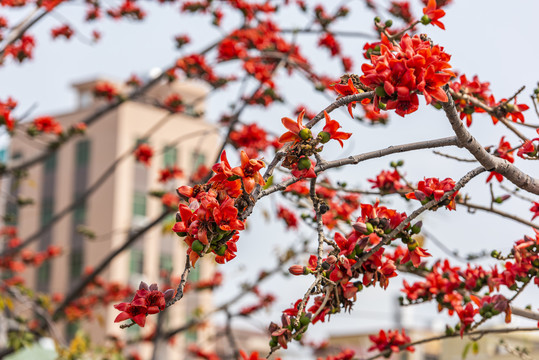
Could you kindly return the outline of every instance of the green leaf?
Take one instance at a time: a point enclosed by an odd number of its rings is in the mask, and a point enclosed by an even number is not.
[[[470,342],[466,344],[463,350],[462,355],[462,359],[464,360],[466,357],[470,349],[472,343]]]
[[[479,346],[478,342],[474,341],[472,344],[472,350],[473,354],[477,355],[479,351]]]
[[[273,175],[271,176],[267,179],[266,183],[263,187],[264,190],[270,187],[273,183]]]

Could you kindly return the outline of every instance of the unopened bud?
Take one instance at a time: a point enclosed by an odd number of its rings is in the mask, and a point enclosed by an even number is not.
[[[299,276],[300,275],[304,275],[305,273],[305,267],[300,265],[293,265],[289,267],[288,271],[293,275]]]
[[[422,201],[426,199],[426,194],[419,190],[415,190],[417,191],[414,191],[414,194],[417,200]]]
[[[303,157],[299,159],[298,164],[298,169],[301,170],[306,170],[310,168],[311,166],[311,162],[309,158],[307,157]]]
[[[381,102],[378,103],[378,108],[382,110],[385,110],[386,108],[386,104]]]
[[[359,221],[353,224],[353,226],[354,230],[360,233],[365,234],[366,234],[367,230],[367,227],[365,223]]]
[[[139,290],[149,290],[149,288],[148,284],[143,281],[141,281],[139,285]]]
[[[308,140],[308,139],[312,138],[312,133],[310,129],[308,128],[302,128],[299,133],[299,137],[304,140]]]
[[[199,240],[196,240],[192,243],[191,248],[191,249],[197,253],[203,252],[204,246]]]
[[[385,23],[385,26],[388,28],[392,26],[393,22],[390,18],[389,21],[388,19]]]
[[[331,265],[335,264],[337,262],[337,258],[333,255],[330,255],[326,260],[327,263]]]
[[[327,132],[323,131],[318,134],[318,138],[319,138],[321,143],[325,144],[326,143],[331,139],[331,135]]]
[[[165,301],[167,302],[171,300],[174,294],[174,290],[173,289],[169,289],[165,291],[164,294]]]
[[[149,288],[150,291],[157,291],[158,289],[158,285],[155,283],[154,283],[150,285]]]

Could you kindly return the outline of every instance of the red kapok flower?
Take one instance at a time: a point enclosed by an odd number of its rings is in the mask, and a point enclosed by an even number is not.
[[[293,120],[287,117],[283,117],[281,120],[283,125],[289,130],[280,136],[279,141],[280,143],[295,142],[301,141],[300,133],[303,129],[307,129],[302,123],[305,112],[305,108],[298,116],[296,121]]]
[[[326,123],[323,129],[323,133],[329,134],[327,141],[323,138],[322,142],[325,143],[330,139],[334,139],[338,141],[342,148],[343,146],[343,140],[349,139],[352,134],[338,131],[341,126],[336,120],[332,120],[329,116],[325,110],[324,113]],[[328,135],[323,134],[322,137],[326,136]]]
[[[421,20],[424,25],[431,23],[433,25],[437,26],[442,29],[445,30],[444,24],[437,20],[445,16],[445,11],[441,9],[437,9],[436,0],[429,0],[427,6],[423,10],[424,15]]]
[[[134,153],[137,161],[142,163],[146,165],[146,166],[150,166],[150,162],[152,157],[154,153],[152,148],[147,144],[143,143],[138,146]]]
[[[233,173],[241,178],[246,192],[249,194],[252,192],[256,184],[259,184],[260,186],[264,186],[265,182],[262,176],[259,172],[265,165],[263,161],[255,159],[250,159],[246,152],[242,150],[240,155],[241,165],[242,166],[231,169]]]

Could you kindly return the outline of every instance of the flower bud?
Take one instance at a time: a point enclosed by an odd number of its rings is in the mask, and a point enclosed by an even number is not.
[[[385,23],[385,26],[388,28],[392,26],[393,22],[390,18],[389,21],[388,19]]]
[[[367,223],[366,224],[366,230],[367,230],[365,234],[366,235],[371,234],[374,230],[374,229],[373,225],[369,222]]]
[[[149,290],[148,284],[143,281],[141,281],[139,285],[139,290],[145,289],[143,290]]]
[[[318,138],[319,138],[321,143],[325,144],[326,143],[331,139],[331,135],[327,132],[323,131],[318,134]]]
[[[169,289],[165,291],[164,294],[165,301],[167,302],[171,300],[174,294],[174,289]]]
[[[199,253],[204,249],[204,245],[198,240],[196,240],[192,243],[191,248],[192,250],[198,253]]]
[[[289,267],[288,271],[293,275],[299,276],[300,275],[304,275],[305,273],[305,267],[300,265],[293,265]]]
[[[431,22],[431,20],[428,15],[423,15],[420,21],[421,21],[422,24],[427,25]]]
[[[359,221],[353,224],[353,226],[354,230],[360,233],[365,234],[366,234],[367,230],[366,224],[362,222]]]
[[[301,327],[303,327],[309,324],[311,320],[311,314],[309,313],[310,314],[305,314],[300,317],[300,323]]]
[[[335,264],[337,262],[337,258],[333,255],[330,255],[326,260],[327,263],[331,265]]]
[[[412,252],[416,250],[416,249],[419,245],[417,241],[414,240],[410,242],[407,246],[409,251]]]
[[[219,256],[224,256],[227,249],[228,249],[226,245],[223,245],[216,250],[216,254]]]
[[[299,137],[304,140],[308,140],[308,139],[312,138],[312,133],[310,129],[308,128],[302,128],[299,133]]]
[[[377,17],[374,18],[375,23],[377,23],[381,22],[381,18],[377,16]]]
[[[422,225],[422,221],[418,221],[417,223],[413,225],[411,229],[413,234],[417,234],[421,231]]]
[[[150,285],[149,288],[150,291],[157,291],[158,289],[158,285],[155,283],[154,283]]]
[[[382,110],[385,110],[386,108],[386,104],[381,102],[378,103],[378,108]]]
[[[305,170],[310,169],[311,165],[311,162],[309,158],[304,156],[305,157],[301,157],[298,162],[298,169],[301,170]]]
[[[426,199],[426,194],[423,192],[419,190],[416,190],[415,192],[414,190],[414,194],[417,200],[422,201]]]

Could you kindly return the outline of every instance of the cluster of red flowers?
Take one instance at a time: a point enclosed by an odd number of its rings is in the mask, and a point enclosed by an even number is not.
[[[450,315],[456,312],[461,320],[460,329],[462,334],[474,321],[474,315],[479,314],[485,319],[506,311],[506,320],[509,320],[510,312],[506,299],[502,295],[493,294],[494,290],[499,292],[502,285],[514,291],[524,284],[532,281],[539,286],[539,278],[535,275],[539,274],[539,231],[535,230],[535,239],[527,236],[515,243],[509,260],[505,260],[502,271],[495,266],[488,270],[479,265],[473,266],[469,265],[464,269],[451,265],[447,260],[435,263],[425,276],[425,280],[409,284],[404,279],[403,283],[406,299],[411,303],[436,300],[440,311],[447,309]],[[481,293],[486,286],[490,296],[479,300],[472,298],[478,307],[474,307],[467,297],[466,292],[472,295]],[[498,258],[499,254],[494,251],[493,256]]]
[[[108,100],[109,101],[111,101],[119,95],[118,89],[111,83],[109,82],[103,81],[98,83],[97,83],[93,91],[94,95],[98,98],[104,98]]]
[[[276,299],[275,295],[269,294],[262,294],[258,288],[259,287],[255,287],[251,290],[256,296],[258,298],[258,302],[256,304],[243,307],[240,311],[241,316],[247,316],[261,309],[270,307],[274,303]]]
[[[179,49],[183,47],[185,45],[191,42],[191,41],[188,35],[179,35],[174,38],[174,39],[176,43],[176,48]]]
[[[187,282],[184,288],[184,293],[192,290],[196,291],[207,290],[212,290],[217,287],[221,285],[223,280],[223,276],[221,272],[217,271],[213,275],[210,279],[202,280],[195,282]],[[179,283],[180,279],[177,279],[176,283]]]
[[[322,148],[317,146],[327,143],[332,139],[336,139],[343,148],[343,140],[349,139],[352,134],[338,131],[341,126],[336,120],[331,119],[329,115],[324,110],[325,120],[325,126],[315,139],[312,134],[311,129],[304,126],[302,121],[306,110],[303,110],[298,116],[296,121],[286,117],[281,118],[283,125],[289,130],[280,136],[279,142],[284,143],[293,142],[292,146],[289,150],[286,159],[283,163],[284,166],[292,170],[292,175],[298,178],[312,178],[316,177],[314,170],[314,163],[309,157],[316,151],[321,151]]]
[[[447,178],[441,181],[437,178],[426,178],[418,183],[416,191],[405,194],[407,199],[414,199],[420,201],[423,205],[434,199],[434,200],[438,201],[442,198],[444,194],[453,190],[455,186],[455,182],[451,179]],[[458,194],[458,190],[442,203],[439,205],[445,205],[448,210],[455,210],[456,206],[455,199]],[[439,207],[435,207],[434,210]]]
[[[156,283],[149,286],[145,283],[141,281],[139,288],[135,294],[131,302],[127,303],[127,302],[117,304],[113,307],[122,312],[116,317],[115,322],[119,322],[130,319],[139,326],[144,327],[147,315],[155,314],[165,309],[167,302],[172,299],[174,293],[174,289],[169,289],[164,292],[159,291]]]
[[[389,350],[392,352],[398,353],[401,350],[400,347],[407,344],[411,342],[410,336],[407,336],[403,328],[399,334],[399,330],[388,330],[387,333],[383,330],[380,330],[378,336],[374,335],[369,336],[370,341],[373,342],[373,346],[368,349],[368,351],[376,350],[383,351]],[[415,350],[412,346],[407,346],[402,349],[412,352]]]
[[[43,133],[52,133],[57,135],[61,134],[63,130],[61,125],[52,117],[48,116],[39,117],[34,119],[33,126],[28,128],[29,133],[36,133],[34,132]]]
[[[457,109],[460,113],[461,120],[465,118],[467,126],[472,126],[472,113],[484,113],[486,110],[463,97],[468,97],[478,101],[486,106],[494,108],[503,104],[501,111],[490,115],[495,125],[498,121],[498,115],[505,118],[510,117],[513,122],[519,121],[524,122],[524,117],[522,113],[530,108],[524,104],[516,104],[516,97],[513,104],[505,103],[506,99],[502,99],[497,103],[491,91],[489,82],[481,82],[476,74],[470,82],[465,75],[460,75],[459,81],[453,81],[450,85],[451,89],[457,94],[454,98]]]
[[[18,61],[22,62],[26,59],[32,59],[33,50],[35,46],[35,41],[34,37],[30,35],[24,34],[17,40],[11,44],[6,44],[4,52],[5,56],[11,56]]]
[[[61,36],[65,37],[66,39],[70,39],[72,35],[73,37],[74,32],[72,28],[68,25],[62,25],[62,26],[51,29],[51,35],[53,39],[55,39]]]
[[[294,213],[288,209],[280,205],[279,204],[277,211],[277,217],[284,220],[288,229],[297,229],[298,227],[298,219],[295,213]]]
[[[498,147],[494,152],[494,156],[495,155],[512,163],[514,162],[514,156],[513,154],[514,150],[508,141],[505,141],[505,135],[500,140]],[[486,180],[487,184],[494,176],[498,182],[503,182],[503,175],[500,174],[492,170]]]
[[[164,100],[164,106],[170,111],[175,113],[184,111],[185,107],[182,99],[180,95],[176,93],[174,93],[170,95]]]
[[[236,244],[239,238],[236,232],[245,229],[244,221],[238,218],[238,210],[242,210],[247,205],[241,199],[243,194],[251,194],[257,184],[264,186],[265,182],[259,172],[265,165],[262,161],[249,158],[245,152],[241,152],[241,166],[232,168],[227,159],[225,150],[221,155],[221,162],[214,165],[212,169],[215,174],[206,184],[193,187],[185,186],[178,188],[178,193],[188,200],[188,205],[181,203],[173,231],[182,236],[189,247],[187,252],[193,266],[200,256],[210,251],[216,254],[216,262],[223,263],[235,258]]]
[[[404,116],[416,111],[418,107],[418,93],[422,93],[429,105],[433,99],[443,102],[447,101],[447,96],[442,86],[446,84],[454,74],[449,69],[450,55],[444,52],[442,46],[432,45],[428,39],[424,39],[417,35],[413,37],[405,34],[398,45],[393,44],[384,35],[380,44],[380,55],[371,55],[370,59],[372,64],[362,64],[363,75],[359,78],[363,84],[375,91],[374,104],[376,109],[395,109],[397,114]]]
[[[80,297],[79,297],[68,304],[65,309],[66,318],[70,321],[79,321],[82,319],[90,319],[94,317],[94,313],[99,305],[106,306],[112,302],[119,301],[128,297],[134,292],[130,286],[114,282],[107,283],[100,277],[96,277],[83,291]],[[60,294],[54,294],[51,299],[57,303],[61,303],[64,297]],[[84,271],[87,274],[92,272],[92,268],[89,268]]]
[[[538,158],[539,154],[539,146],[532,143],[537,142],[539,143],[539,137],[533,139],[525,141],[519,149],[517,153],[518,156],[525,159],[527,158],[530,159],[534,159]],[[537,133],[539,134],[539,129],[536,129]]]
[[[5,102],[1,101],[0,102],[0,124],[1,124],[5,125],[7,130],[10,132],[14,130],[15,125],[15,121],[12,116],[11,113],[13,109],[17,106],[17,102],[15,101],[10,97]]]
[[[126,80],[125,84],[128,86],[131,86],[137,88],[141,86],[142,86],[142,81],[137,75],[133,74]]]
[[[408,24],[413,23],[414,19],[411,12],[410,5],[409,1],[391,1],[391,5],[388,11],[393,15],[401,19]]]
[[[392,171],[386,170],[381,171],[381,173],[377,175],[375,179],[368,179],[368,181],[372,183],[371,189],[379,189],[381,193],[386,194],[390,194],[395,193],[406,190],[407,186],[401,182],[401,177],[398,171],[396,169]]]
[[[214,72],[213,68],[209,66],[206,62],[204,55],[198,54],[193,54],[184,57],[177,60],[176,64],[176,68],[182,70],[188,78],[197,78],[203,80],[207,82],[211,85],[215,87],[221,86],[229,80],[221,78]]]
[[[271,141],[268,139],[268,135],[264,129],[260,128],[257,124],[253,123],[254,124],[244,125],[238,130],[232,131],[229,138],[232,144],[237,148],[241,148],[251,157],[255,157],[261,152],[265,151],[269,146],[277,146],[276,141]]]
[[[172,167],[164,168],[159,171],[159,177],[158,181],[161,183],[166,183],[173,179],[180,178],[184,176],[184,174],[182,170],[178,167],[175,165]]]
[[[146,165],[146,166],[150,166],[150,163],[152,158],[154,154],[153,148],[149,145],[145,143],[141,143],[137,148],[134,153],[137,162],[140,162]]]
[[[46,261],[61,254],[61,248],[57,246],[51,245],[46,249],[39,252],[35,252],[29,249],[23,249],[15,256],[7,256],[0,258],[0,268],[6,269],[15,273],[19,273],[25,270],[27,266],[32,266],[39,267]],[[12,247],[20,245],[20,239],[16,238],[12,238],[8,243],[8,247]]]
[[[111,17],[115,19],[119,19],[124,17],[135,20],[143,20],[146,15],[146,13],[137,5],[135,1],[131,0],[125,0],[119,7],[115,9],[111,9],[107,10],[107,14]]]

